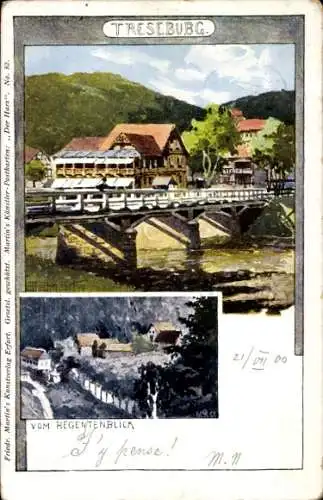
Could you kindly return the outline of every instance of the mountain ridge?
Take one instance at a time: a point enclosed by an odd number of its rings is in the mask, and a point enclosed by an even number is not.
[[[50,73],[43,75],[34,75],[26,77],[25,96],[25,124],[26,132],[25,137],[26,143],[30,146],[42,149],[50,154],[59,150],[74,137],[97,136],[106,136],[117,123],[127,122],[150,123],[176,123],[180,132],[189,127],[191,122],[192,118],[202,119],[206,112],[201,108],[151,90],[138,83],[127,80],[120,75],[109,73],[93,72],[95,73],[75,73],[71,75],[64,75],[60,73]]]
[[[295,90],[281,90],[279,91],[271,91],[255,95],[250,95],[232,100],[220,105],[222,106],[231,108],[235,107],[241,110],[246,118],[261,118],[266,119],[270,117],[275,118],[287,124],[294,124],[295,118]]]
[[[56,72],[38,75],[25,76],[25,143],[32,147],[39,148],[51,155],[62,148],[74,137],[106,136],[117,123],[175,123],[180,132],[190,128],[192,118],[200,120],[205,117],[206,110],[178,99],[154,91],[138,83],[126,79],[118,74],[103,72],[84,73],[80,72],[68,75]],[[295,91],[279,91],[244,97],[222,104],[222,106],[237,107],[243,112],[246,118],[267,118],[271,116],[287,123],[293,123],[295,116]]]

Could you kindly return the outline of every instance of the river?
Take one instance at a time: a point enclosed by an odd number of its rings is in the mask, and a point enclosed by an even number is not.
[[[59,266],[55,263],[56,247],[56,238],[31,237],[26,239],[26,291],[69,291],[73,292],[150,291],[223,291],[226,312],[244,312],[266,308],[286,308],[294,304],[294,276],[295,254],[294,249],[266,246],[260,247],[254,246],[236,248],[225,248],[221,247],[205,248],[197,251],[175,250],[138,251],[138,269],[130,271],[119,266],[106,267],[100,262],[91,260],[79,262],[72,265]]]
[[[153,251],[138,251],[138,268],[147,267],[158,270],[165,269],[172,271],[199,268],[207,273],[211,273],[223,271],[237,271],[243,269],[247,269],[257,272],[279,272],[294,273],[294,251],[290,249],[283,249],[271,247],[265,247],[261,248],[253,248],[249,249],[243,248],[207,248],[197,251],[192,251],[188,253],[184,250]]]
[[[221,271],[237,271],[241,269],[248,269],[257,272],[279,272],[294,273],[294,266],[295,254],[293,249],[270,246],[266,246],[259,248],[257,246],[246,248],[226,248],[213,246],[213,248],[205,248],[200,250],[187,252],[185,249],[181,250],[176,249],[158,250],[140,250],[137,252],[138,268],[151,268],[157,270],[167,270],[172,271],[196,268],[201,268],[204,272],[211,273]],[[37,256],[41,259],[48,260],[54,263],[56,254],[57,240],[53,237],[32,237],[26,239],[26,247],[27,255]],[[68,266],[66,270],[68,273]]]

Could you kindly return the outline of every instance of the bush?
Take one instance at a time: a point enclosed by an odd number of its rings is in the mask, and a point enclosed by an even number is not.
[[[133,344],[133,351],[136,355],[137,354],[145,352],[150,352],[154,350],[154,344],[146,337],[142,335],[135,335],[133,339],[132,346]]]

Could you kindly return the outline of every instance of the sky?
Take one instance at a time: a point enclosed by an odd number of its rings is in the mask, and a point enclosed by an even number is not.
[[[137,82],[155,91],[204,107],[211,103],[219,104],[248,95],[254,95],[273,90],[294,90],[294,46],[289,44],[262,44],[260,45],[175,45],[109,46],[105,45],[95,46],[33,46],[25,48],[25,75],[41,74],[56,72],[71,74],[75,72],[93,72],[98,71],[119,74],[131,81]]]

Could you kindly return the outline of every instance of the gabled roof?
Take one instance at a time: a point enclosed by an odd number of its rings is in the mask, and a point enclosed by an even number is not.
[[[73,151],[86,151],[99,150],[102,142],[105,140],[105,137],[76,137],[78,138],[73,138],[69,143],[62,148],[62,150]]]
[[[153,326],[158,333],[164,332],[168,332],[172,331],[180,332],[180,330],[174,326],[171,322],[161,321],[153,323],[150,325]]]
[[[26,164],[30,163],[41,150],[29,146],[25,146],[25,153],[24,151],[25,158],[25,162]]]
[[[96,340],[99,344],[100,339],[99,335],[95,333],[82,333],[80,334],[76,334],[76,340],[80,347],[92,347],[93,343]]]
[[[22,357],[30,359],[37,360],[41,358],[49,358],[48,354],[45,349],[39,348],[30,347],[26,347],[22,350],[21,355]]]
[[[119,343],[113,342],[115,343],[109,343],[107,344],[105,349],[103,349],[107,352],[132,352],[132,344],[128,343]],[[115,340],[117,339],[112,339]]]
[[[244,120],[240,120],[237,124],[237,128],[239,132],[255,131],[259,131],[263,129],[266,123],[266,120],[262,119],[246,119]]]
[[[161,151],[152,135],[144,135],[133,133],[124,133],[119,135],[114,142],[118,141],[120,136],[125,136],[128,140],[131,145],[135,147],[135,148],[140,154],[148,156],[161,156]]]
[[[109,149],[111,147],[118,135],[122,133],[127,134],[133,134],[147,136],[152,136],[157,144],[161,152],[165,147],[171,133],[175,128],[175,124],[150,124],[128,123],[124,123],[122,124],[117,124],[112,130],[102,143],[101,148],[105,149]]]
[[[114,344],[118,344],[119,342],[120,341],[116,338],[100,338],[99,345],[99,346],[104,343],[107,345]]]

